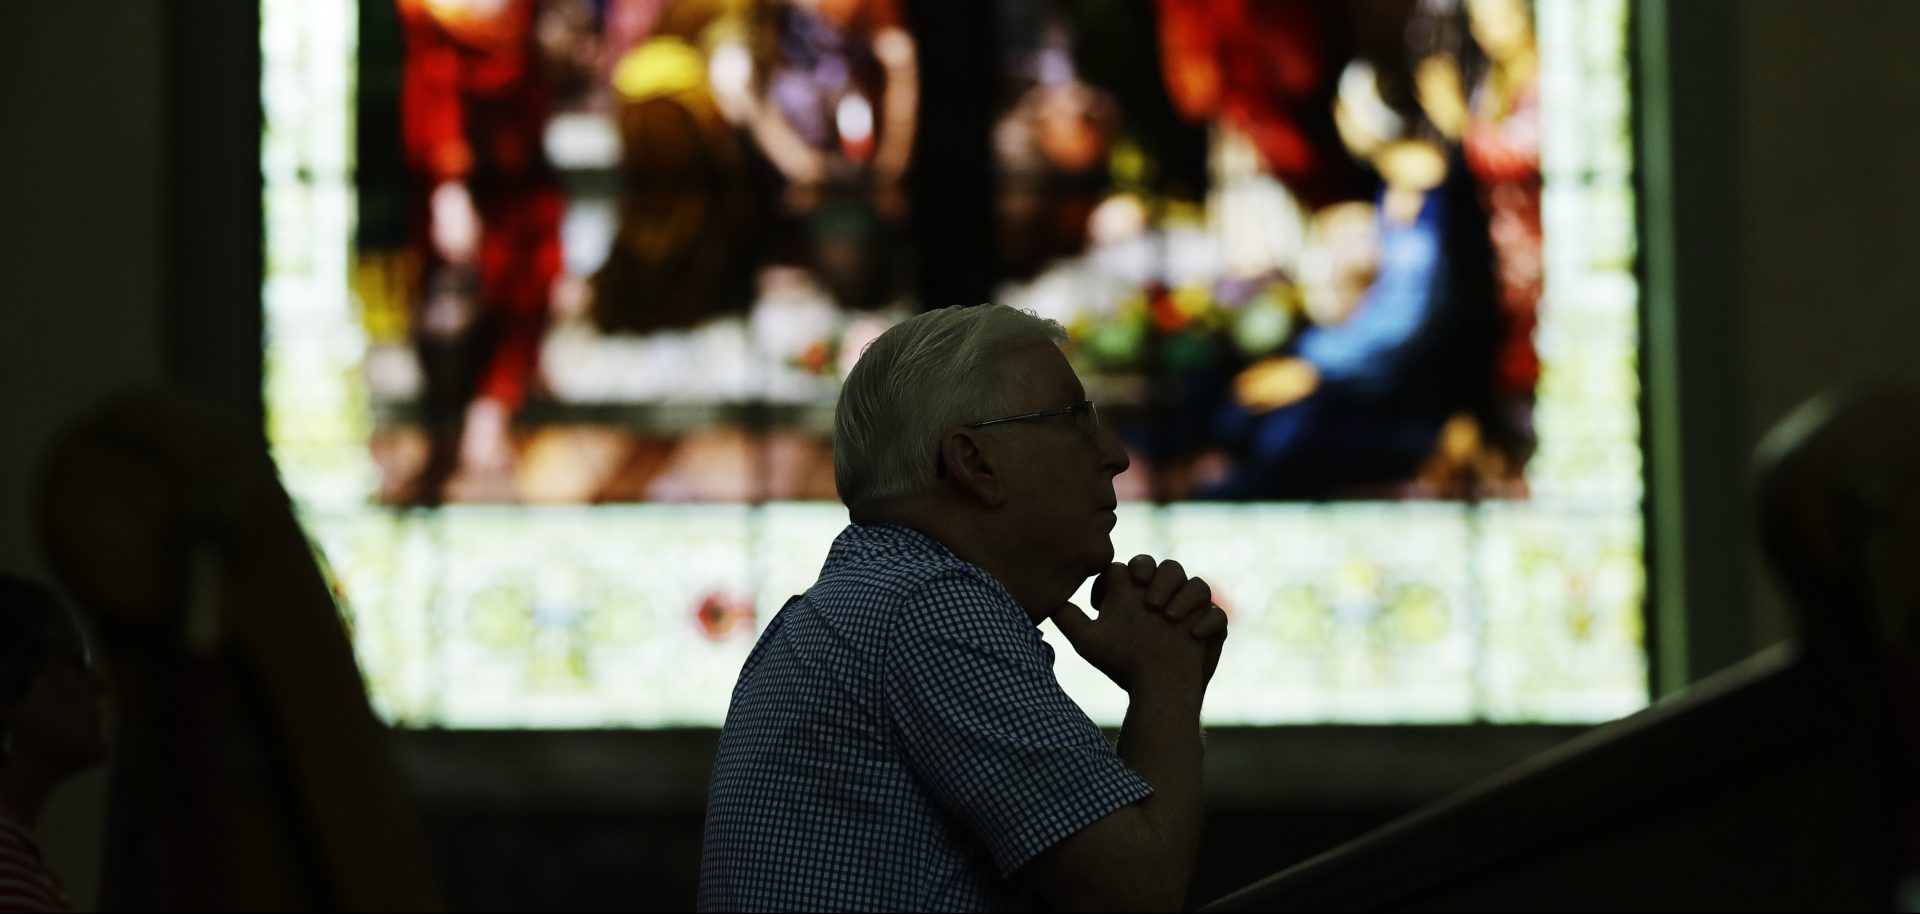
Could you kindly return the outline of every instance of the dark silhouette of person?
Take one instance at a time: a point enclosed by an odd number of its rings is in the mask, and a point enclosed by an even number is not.
[[[63,911],[72,909],[59,880],[45,864],[34,832],[52,790],[76,775],[103,763],[109,748],[103,725],[104,681],[93,668],[87,646],[76,623],[51,589],[24,578],[0,572],[0,911]]]

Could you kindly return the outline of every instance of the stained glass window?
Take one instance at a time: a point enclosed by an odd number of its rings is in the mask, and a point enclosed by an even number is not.
[[[883,0],[265,0],[266,390],[270,443],[307,526],[335,574],[377,709],[402,726],[529,727],[716,725],[758,627],[811,581],[847,515],[834,499],[829,429],[837,387],[867,339],[920,308],[916,273],[931,257],[912,177],[947,161],[914,136],[946,114],[923,102],[916,66],[954,36],[916,33],[912,3]],[[1173,556],[1212,582],[1235,627],[1205,710],[1212,723],[1604,721],[1646,704],[1635,249],[1625,0],[1423,0],[1411,4],[1006,2],[992,3],[978,90],[994,114],[980,151],[991,163],[994,297],[1066,325],[1069,356],[1135,458],[1120,487],[1116,553]],[[1118,723],[1125,698],[1046,627],[1066,687],[1102,722]]]

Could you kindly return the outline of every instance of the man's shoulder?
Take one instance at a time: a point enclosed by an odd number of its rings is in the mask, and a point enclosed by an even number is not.
[[[810,613],[847,632],[849,625],[865,628],[890,640],[902,627],[928,635],[955,627],[1016,627],[1025,614],[1000,582],[984,570],[964,560],[923,535],[910,530],[849,528],[850,536],[843,534],[817,582],[804,594]]]
[[[996,605],[1009,599],[996,581],[979,568],[957,559],[907,562],[877,561],[826,570],[803,597],[817,609],[836,613],[856,609],[888,610],[888,614],[960,604]]]

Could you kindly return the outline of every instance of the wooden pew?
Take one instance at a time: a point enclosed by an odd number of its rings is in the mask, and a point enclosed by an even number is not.
[[[104,910],[430,910],[442,908],[418,825],[392,758],[385,729],[371,712],[342,619],[263,446],[241,439],[201,410],[171,397],[139,394],[110,403],[69,432],[47,455],[38,506],[42,544],[60,579],[90,620],[109,681],[116,731],[100,902]]]
[[[1901,388],[1873,384],[1836,391],[1807,404],[1775,429],[1756,455],[1759,533],[1768,561],[1796,602],[1800,636],[1639,713],[1595,730],[1413,815],[1216,901],[1202,911],[1335,910],[1914,910],[1920,896],[1920,396]]]

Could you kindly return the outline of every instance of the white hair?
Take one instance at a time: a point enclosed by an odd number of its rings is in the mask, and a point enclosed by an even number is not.
[[[915,494],[935,484],[940,437],[954,425],[998,417],[1013,397],[997,367],[1006,356],[1031,345],[1061,345],[1068,337],[1060,324],[1026,311],[994,304],[942,308],[915,316],[888,329],[868,345],[843,385],[835,412],[833,442],[835,481],[840,499],[851,509],[867,502]]]

